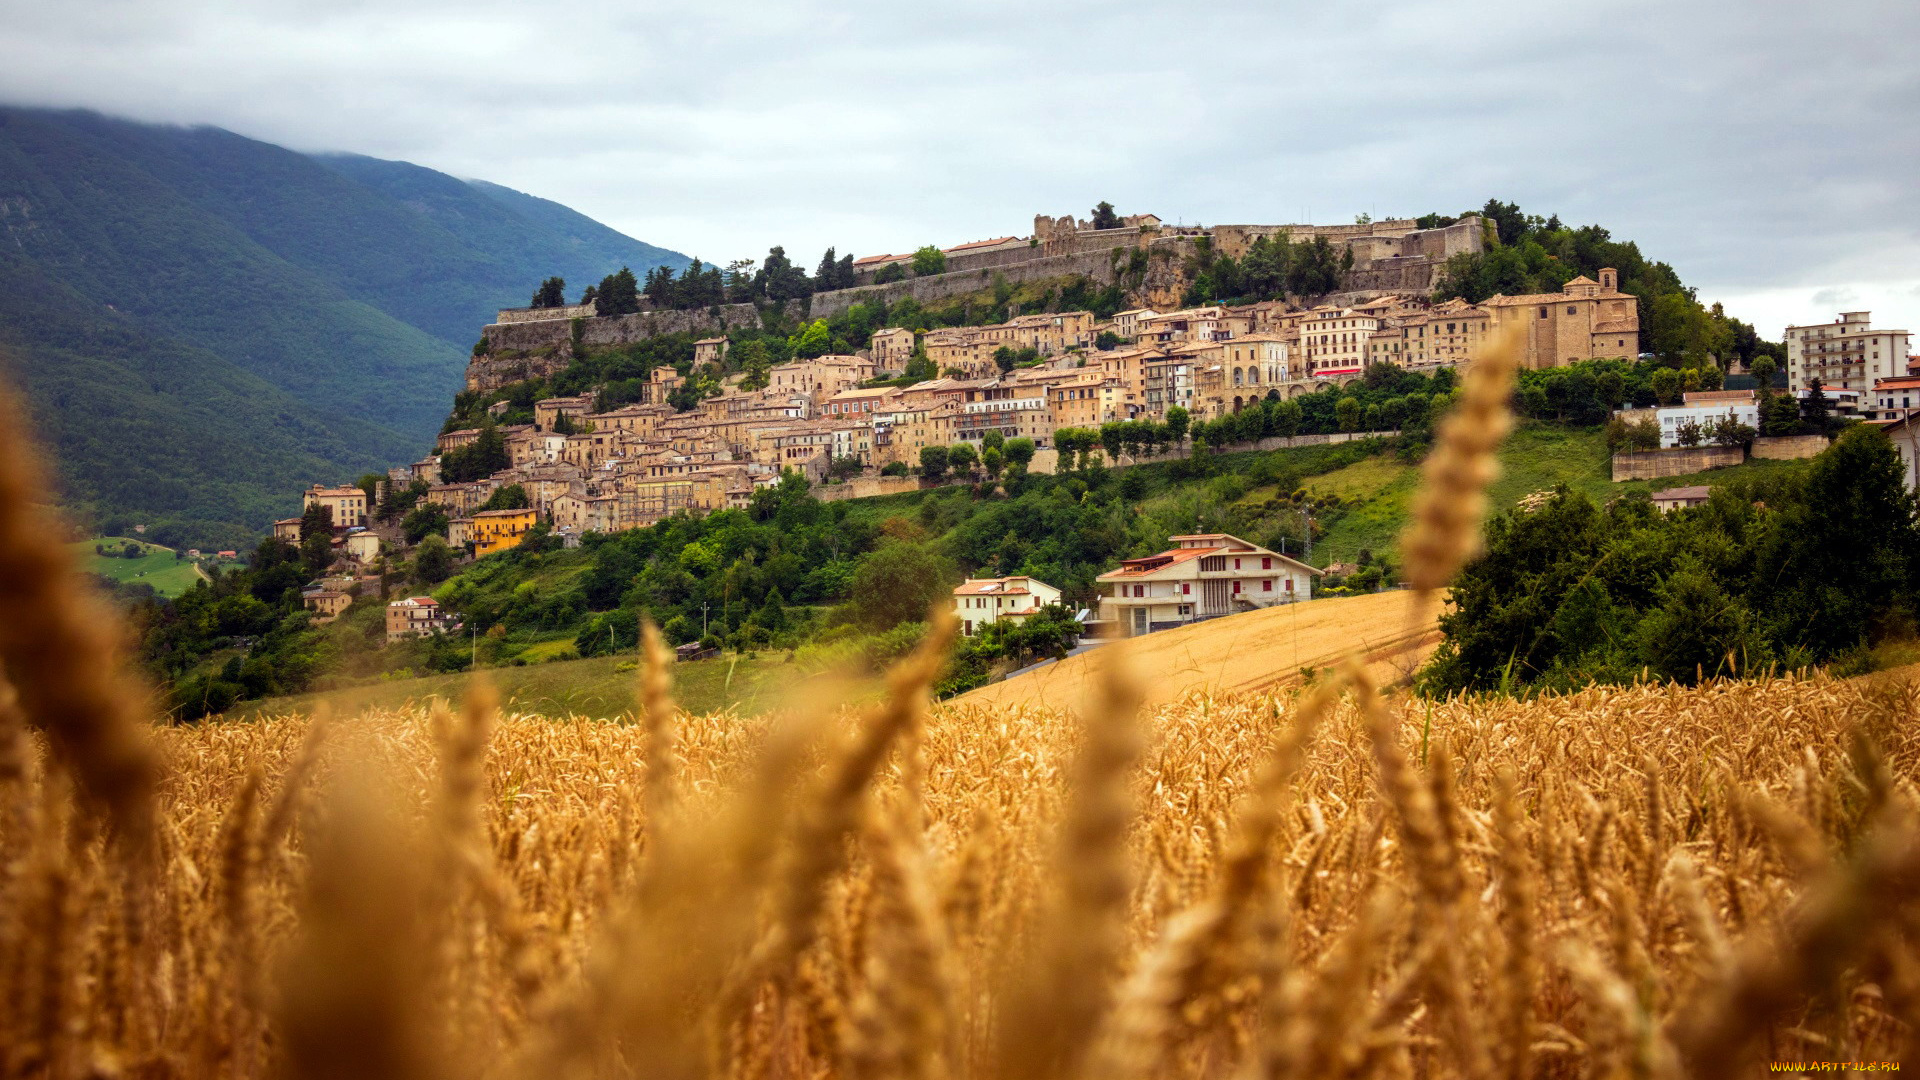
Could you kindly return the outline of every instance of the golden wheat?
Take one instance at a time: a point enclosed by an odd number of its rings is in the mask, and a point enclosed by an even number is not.
[[[1738,1075],[1762,1059],[1895,1060],[1912,1045],[1920,987],[1914,954],[1920,858],[1914,814],[1920,687],[1811,678],[1585,692],[1536,700],[1410,703],[1328,681],[1304,696],[1199,697],[1132,716],[1124,687],[1085,716],[941,706],[925,718],[920,764],[879,767],[925,691],[924,665],[877,711],[825,720],[683,715],[642,725],[490,714],[483,694],[455,720],[423,710],[334,719],[323,741],[302,718],[165,730],[156,740],[175,770],[156,793],[157,871],[144,883],[117,872],[106,836],[76,826],[73,788],[31,742],[0,773],[0,1038],[6,1075],[613,1076],[1365,1075]],[[653,751],[675,751],[673,844],[649,844]],[[144,888],[152,925],[136,940],[121,914],[130,888]],[[903,801],[917,787],[924,828]]]

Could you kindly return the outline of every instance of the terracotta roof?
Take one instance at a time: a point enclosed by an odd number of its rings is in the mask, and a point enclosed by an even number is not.
[[[1105,581],[1149,576],[1169,566],[1190,561],[1204,556],[1227,553],[1231,549],[1223,548],[1193,548],[1173,549],[1138,559],[1124,560],[1118,569],[1099,575],[1096,580]]]
[[[1005,236],[998,238],[969,242],[943,249],[944,253],[962,252],[979,248],[997,246],[1018,241],[1019,237]]]
[[[1681,500],[1704,499],[1710,495],[1710,487],[1703,485],[1694,485],[1673,488],[1653,493],[1651,498],[1655,500]]]

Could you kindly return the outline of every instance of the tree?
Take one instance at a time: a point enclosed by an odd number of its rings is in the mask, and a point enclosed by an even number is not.
[[[1636,421],[1629,429],[1629,449],[1643,450],[1659,449],[1661,441],[1661,434],[1657,420],[1649,416]]]
[[[318,574],[326,570],[333,560],[331,535],[323,530],[304,537],[300,547],[302,558],[309,573]]]
[[[300,534],[302,541],[317,533],[330,536],[333,524],[331,508],[317,501],[307,505],[301,517]]]
[[[1006,440],[1002,450],[1003,456],[1009,466],[1024,471],[1033,459],[1036,449],[1033,439],[1022,437]]]
[[[1678,445],[1684,447],[1696,447],[1702,442],[1705,433],[1702,427],[1696,420],[1690,418],[1683,421],[1676,427],[1675,440]]]
[[[1176,405],[1168,408],[1165,414],[1165,421],[1169,442],[1178,443],[1187,438],[1191,425],[1191,415],[1184,407]]]
[[[435,534],[426,536],[415,551],[413,571],[415,577],[425,584],[437,584],[450,576],[453,562],[453,554],[444,537]]]
[[[974,467],[979,461],[979,456],[971,444],[962,442],[950,447],[948,453],[948,466],[957,473],[965,473],[970,476]]]
[[[624,265],[621,270],[604,278],[598,286],[596,301],[596,314],[603,316],[632,314],[640,311],[638,282],[632,271]]]
[[[482,510],[504,510],[525,509],[531,507],[531,501],[523,485],[516,483],[506,485],[495,490],[481,507]]]
[[[843,480],[860,474],[865,467],[859,458],[850,456],[834,457],[830,462],[828,470],[828,477]]]
[[[997,479],[1001,473],[1004,462],[1003,451],[997,447],[986,447],[981,451],[980,456],[981,465],[989,478]]]
[[[1758,386],[1763,390],[1771,389],[1774,384],[1774,377],[1778,369],[1776,362],[1769,356],[1761,355],[1754,358],[1751,364],[1751,372]]]
[[[1714,420],[1707,428],[1707,435],[1716,445],[1724,447],[1739,447],[1749,445],[1757,434],[1754,428],[1739,420],[1730,412]]]
[[[891,477],[903,477],[909,474],[909,467],[905,462],[897,461],[892,461],[883,466],[880,471],[881,475]]]
[[[795,357],[806,359],[815,358],[828,353],[832,347],[832,335],[825,320],[822,319],[803,324],[788,340],[788,347]]]
[[[551,308],[567,306],[564,294],[565,282],[562,277],[554,276],[544,280],[533,296],[530,306],[534,308]]]
[[[874,284],[888,284],[904,280],[907,275],[905,264],[898,262],[892,262],[884,265],[876,272],[873,280]]]
[[[1362,409],[1358,399],[1351,396],[1343,396],[1336,401],[1335,412],[1340,431],[1351,432],[1358,430],[1362,420]]]
[[[916,250],[913,255],[911,265],[914,276],[921,277],[936,275],[944,272],[946,268],[946,255],[940,248],[928,244]]]
[[[1807,395],[1801,402],[1800,416],[1803,423],[1815,433],[1826,434],[1831,431],[1832,424],[1829,399],[1825,396],[1823,382],[1816,377],[1809,381]]]
[[[1653,372],[1650,378],[1650,386],[1660,405],[1670,405],[1679,398],[1683,382],[1680,371],[1669,368],[1663,368]]]
[[[1010,373],[1016,365],[1016,354],[1014,349],[1008,346],[1001,346],[993,353],[993,362],[1002,374]]]
[[[852,577],[851,590],[857,619],[872,630],[885,630],[904,622],[924,619],[934,603],[944,597],[956,575],[949,563],[929,545],[896,540],[884,543],[860,562]]]
[[[1110,202],[1101,201],[1093,209],[1090,223],[1093,229],[1099,230],[1121,228],[1123,223],[1121,219]]]
[[[437,503],[421,503],[404,517],[401,524],[403,536],[409,544],[419,543],[428,535],[445,535],[450,517],[445,507]]]
[[[1101,351],[1111,351],[1123,343],[1123,338],[1111,331],[1103,331],[1095,338],[1094,348]]]
[[[921,475],[927,479],[936,482],[945,477],[949,464],[949,449],[944,446],[929,446],[921,449],[919,456]]]

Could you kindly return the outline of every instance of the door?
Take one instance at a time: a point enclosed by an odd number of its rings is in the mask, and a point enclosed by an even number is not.
[[[1137,607],[1132,610],[1132,618],[1133,622],[1132,635],[1137,636],[1144,635],[1149,632],[1149,610],[1145,607]]]

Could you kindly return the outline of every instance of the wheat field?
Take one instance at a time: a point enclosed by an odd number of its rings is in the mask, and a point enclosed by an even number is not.
[[[1417,622],[1409,622],[1407,595],[1392,591],[1279,605],[1156,632],[1132,641],[1131,664],[1152,676],[1142,681],[1143,705],[1169,704],[1197,692],[1229,695],[1260,691],[1300,682],[1303,673],[1333,667],[1355,653],[1369,660],[1368,675],[1385,684],[1404,680],[1438,644],[1437,609],[1426,610]],[[982,706],[1077,708],[1098,655],[1096,648],[968,692],[960,700]]]
[[[1109,672],[1083,715],[964,706],[918,712],[911,672],[892,704],[867,714],[670,716],[657,673],[647,723],[493,716],[482,688],[458,716],[417,712],[175,728],[158,740],[168,775],[154,793],[152,851],[135,856],[90,824],[38,743],[13,726],[0,770],[0,1039],[6,1076],[1616,1076],[1741,1076],[1768,1060],[1901,1060],[1910,1048],[1920,983],[1914,955],[1916,683],[1807,679],[1593,692],[1531,701],[1387,702],[1352,668],[1302,694],[1197,697],[1135,713],[1130,674]]]

